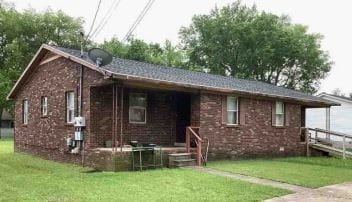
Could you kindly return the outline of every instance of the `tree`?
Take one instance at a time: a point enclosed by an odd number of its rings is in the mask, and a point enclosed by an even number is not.
[[[142,40],[138,39],[132,39],[125,43],[120,42],[117,38],[113,38],[105,42],[99,46],[114,55],[112,56],[128,59],[155,64],[171,66],[173,67],[188,68],[186,65],[186,56],[180,48],[172,45],[170,41],[166,41],[164,44],[154,43],[147,43]]]
[[[307,33],[307,27],[296,24],[292,24],[287,16],[279,16],[269,13],[257,11],[256,6],[250,7],[242,5],[239,0],[237,2],[219,9],[217,8],[213,9],[209,15],[197,15],[193,17],[191,25],[180,29],[181,43],[189,58],[189,62],[191,66],[197,66],[216,74],[228,75],[246,79],[253,79],[310,93],[316,92],[319,86],[321,79],[325,77],[330,70],[332,64],[327,53],[321,49],[321,35]]]
[[[152,53],[151,63],[160,64],[175,67],[188,69],[190,68],[186,63],[186,56],[182,50],[176,46],[173,46],[169,40],[166,40],[162,48],[159,44],[157,50],[161,50],[159,51],[155,51],[153,55]]]
[[[8,92],[10,91],[12,84],[8,77],[4,76],[5,75],[0,74],[0,97],[2,98],[6,98]],[[0,112],[0,129],[3,127],[2,126],[2,116],[4,109],[6,109],[10,111],[12,106],[10,102],[6,101],[6,99],[0,99],[0,107],[1,105]],[[1,140],[2,135],[0,130],[0,138]]]
[[[148,44],[147,45],[144,41],[137,39],[132,39],[130,42],[129,48],[126,54],[126,58],[133,60],[142,61],[149,61],[151,60],[151,56]]]
[[[105,40],[101,45],[100,43],[100,48],[101,48],[107,51],[113,55],[113,56],[121,58],[126,58],[126,55],[129,48],[128,45],[121,42],[116,38],[112,38],[111,40]]]
[[[40,46],[44,43],[72,48],[79,48],[80,44],[80,37],[79,32],[84,29],[82,27],[83,21],[79,18],[73,18],[60,11],[56,12],[48,10],[43,13],[39,13],[34,10],[27,10],[23,12],[16,11],[13,5],[7,4],[0,0],[0,86],[0,122],[3,109],[11,108],[12,104],[6,101],[6,97],[14,83],[19,77],[22,72]]]

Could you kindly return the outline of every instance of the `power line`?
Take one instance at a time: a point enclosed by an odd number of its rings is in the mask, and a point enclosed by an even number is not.
[[[112,15],[114,10],[116,10],[121,1],[122,0],[119,0],[116,4],[113,10],[105,21],[101,28],[96,34],[95,36],[97,36],[105,26],[110,19]]]
[[[97,15],[99,11],[102,0],[99,0],[99,1],[96,12],[95,13],[91,26],[86,38],[86,42],[87,41],[90,35],[95,23],[97,16]]]
[[[124,41],[128,40],[130,36],[131,36],[133,32],[144,17],[147,12],[151,6],[153,4],[154,0],[149,0],[137,18],[128,31],[123,39],[123,41]]]
[[[98,36],[98,35],[103,29],[107,23],[110,19],[112,15],[114,10],[116,10],[116,9],[120,3],[122,1],[120,0],[115,0],[111,5],[109,9],[105,15],[101,20],[99,24],[94,31],[92,35],[92,37],[94,37]]]
[[[104,17],[101,21],[99,25],[96,29],[94,34],[93,37],[96,37],[102,30],[110,19],[112,15],[114,10],[116,10],[116,9],[120,3],[122,1],[120,0],[115,0],[108,11]]]
[[[114,0],[109,8],[109,10],[108,10],[100,21],[98,25],[95,29],[92,34],[92,36],[95,35],[95,34],[100,28],[106,19],[106,18],[112,10],[113,9],[115,4],[117,1],[118,0]]]
[[[122,41],[125,41],[129,39],[129,38],[132,34],[136,28],[142,20],[148,11],[151,7],[155,0],[149,0],[137,18],[128,31]]]

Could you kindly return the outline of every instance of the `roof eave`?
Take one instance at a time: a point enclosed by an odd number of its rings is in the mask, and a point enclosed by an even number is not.
[[[38,50],[29,63],[25,69],[22,73],[18,80],[17,80],[15,84],[9,93],[6,98],[8,100],[12,100],[14,97],[14,93],[17,88],[21,82],[21,81],[25,75],[26,75],[30,68],[36,60],[39,54],[42,52],[45,45],[44,43]]]
[[[77,57],[64,52],[50,46],[46,44],[43,44],[38,50],[32,59],[23,72],[20,77],[15,84],[6,98],[8,100],[13,100],[15,96],[15,93],[17,89],[22,81],[24,77],[35,62],[42,51],[47,50],[59,55],[63,57],[83,65],[96,71],[100,72],[104,74],[100,69],[96,66]]]
[[[16,91],[19,85],[22,81],[22,79],[36,60],[40,52],[44,50],[48,50],[56,54],[63,56],[63,57],[78,63],[98,72],[102,73],[104,76],[108,75],[114,78],[125,80],[132,80],[148,82],[152,83],[161,84],[173,85],[190,88],[194,88],[204,90],[214,91],[226,93],[236,93],[247,94],[264,97],[280,99],[289,100],[299,102],[308,107],[322,107],[339,106],[339,103],[314,101],[314,100],[299,99],[286,96],[279,96],[271,94],[266,94],[258,92],[252,92],[236,90],[228,88],[223,88],[192,84],[188,83],[177,82],[173,82],[164,80],[153,79],[145,77],[136,76],[118,73],[107,70],[102,68],[98,68],[95,64],[90,63],[80,58],[70,54],[57,49],[49,45],[43,44],[39,49],[30,62],[14,86],[7,97],[8,101],[9,100],[13,99]]]
[[[112,78],[117,79],[124,80],[137,81],[141,81],[155,84],[159,84],[172,85],[188,88],[194,88],[202,90],[213,91],[225,93],[234,93],[251,95],[277,99],[289,100],[294,102],[298,102],[305,106],[310,107],[324,107],[337,106],[341,105],[339,103],[325,102],[321,102],[317,101],[300,99],[289,97],[266,94],[258,92],[254,93],[252,92],[236,90],[228,88],[222,88],[206,86],[190,84],[186,83],[177,82],[173,82],[162,80],[150,79],[148,78],[129,75],[116,73],[106,70],[104,70],[110,72],[108,73],[112,75]]]
[[[347,102],[352,104],[352,99],[348,98],[349,97],[338,96],[331,94],[326,93],[322,93],[316,96],[319,97],[323,97],[321,98],[326,99],[328,98],[323,98],[324,96],[329,97],[332,99],[334,99],[338,100],[342,102]]]

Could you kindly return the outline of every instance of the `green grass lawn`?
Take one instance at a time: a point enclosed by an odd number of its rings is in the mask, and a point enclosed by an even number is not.
[[[87,173],[88,169],[83,168],[76,166],[57,163],[26,155],[13,153],[13,141],[9,140],[0,140],[0,201],[257,201],[282,195],[289,193],[288,191],[244,182],[183,169],[168,169],[139,172],[121,172],[117,173],[107,172],[103,172]]]
[[[229,161],[219,161],[209,162],[207,166],[214,168],[235,173],[237,173],[279,181],[313,188],[334,184],[340,183],[348,181],[352,181],[352,160],[345,160],[337,158],[327,157],[292,157],[290,158],[267,159],[259,160],[251,160]]]

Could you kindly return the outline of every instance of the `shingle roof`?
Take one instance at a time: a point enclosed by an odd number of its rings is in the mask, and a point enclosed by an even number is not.
[[[317,102],[327,104],[337,104],[321,98],[297,91],[262,82],[235,78],[233,77],[216,75],[200,72],[192,71],[176,68],[152,64],[125,59],[117,58],[113,58],[113,61],[108,65],[101,67],[104,69],[117,74],[121,74],[142,77],[149,79],[159,80],[171,82],[189,84],[195,86],[201,86],[227,89],[254,94],[264,94],[270,96],[289,98],[300,100],[307,102]],[[54,47],[54,48],[74,56],[80,57],[80,51],[61,47]],[[83,58],[85,61],[95,65],[95,63],[88,58],[86,52]]]

